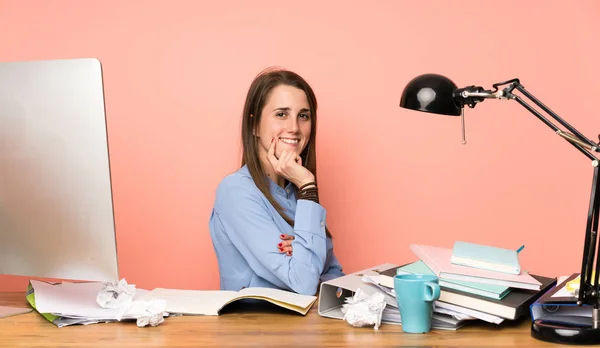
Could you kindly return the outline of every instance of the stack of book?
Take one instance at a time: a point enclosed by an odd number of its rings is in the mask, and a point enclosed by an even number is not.
[[[410,248],[419,260],[381,274],[385,279],[379,279],[381,285],[393,288],[393,277],[397,274],[430,274],[438,276],[440,288],[440,298],[434,302],[434,308],[443,308],[474,317],[484,321],[499,324],[506,320],[516,320],[529,313],[529,306],[544,293],[556,284],[556,278],[533,275],[520,270],[516,251],[475,244],[458,242],[451,248],[413,244]]]

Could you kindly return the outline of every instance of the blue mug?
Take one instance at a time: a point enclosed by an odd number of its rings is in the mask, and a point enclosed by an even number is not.
[[[433,311],[433,302],[439,298],[440,294],[440,289],[438,279],[435,275],[405,274],[401,274],[394,277],[394,286],[397,302],[401,317],[403,331],[409,333],[425,333],[431,331],[431,326]]]

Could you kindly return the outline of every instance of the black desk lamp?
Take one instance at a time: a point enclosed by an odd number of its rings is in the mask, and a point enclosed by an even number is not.
[[[425,112],[453,116],[463,116],[463,143],[465,142],[464,133],[464,106],[475,107],[477,103],[489,98],[515,100],[592,161],[593,171],[592,189],[588,213],[581,271],[581,280],[578,297],[577,305],[592,305],[592,318],[583,324],[570,324],[556,320],[543,319],[533,321],[531,329],[532,336],[538,339],[558,343],[591,344],[600,344],[600,299],[598,282],[600,265],[597,250],[597,238],[600,201],[598,196],[600,192],[598,182],[599,160],[592,152],[600,152],[599,145],[588,139],[532,95],[520,83],[518,79],[493,84],[493,90],[487,90],[478,86],[470,86],[463,88],[458,88],[454,82],[443,76],[435,74],[425,74],[416,77],[407,84],[401,96],[400,107]],[[564,127],[567,131],[562,130],[538,111],[531,106],[518,95],[512,94],[515,89],[531,101]],[[592,272],[595,267],[594,279],[592,279]],[[501,86],[507,86],[501,90],[497,89]]]

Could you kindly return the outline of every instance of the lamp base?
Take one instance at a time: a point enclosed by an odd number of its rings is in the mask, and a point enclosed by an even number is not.
[[[538,319],[533,322],[531,328],[531,336],[540,340],[560,344],[566,344],[585,345],[600,344],[600,328],[593,328],[591,324],[593,319],[582,317],[568,317],[564,316],[561,321],[558,317],[551,320]]]

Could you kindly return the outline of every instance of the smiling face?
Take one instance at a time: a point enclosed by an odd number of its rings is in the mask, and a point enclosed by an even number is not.
[[[309,103],[305,91],[289,85],[281,84],[272,89],[261,112],[260,120],[257,128],[254,133],[259,139],[259,155],[261,159],[266,159],[268,150],[271,144],[272,139],[276,140],[276,147],[275,156],[279,158],[283,150],[292,151],[300,155],[309,142],[311,134],[311,124],[312,120]]]

